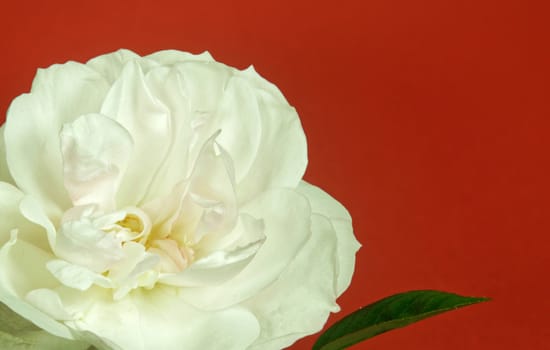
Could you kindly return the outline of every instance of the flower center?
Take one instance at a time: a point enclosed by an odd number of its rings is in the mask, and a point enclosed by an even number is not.
[[[163,237],[155,234],[150,218],[141,208],[131,207],[107,214],[98,212],[94,206],[72,207],[65,213],[56,237],[55,254],[65,262],[52,264],[50,271],[64,284],[74,286],[75,279],[68,280],[68,276],[80,275],[79,278],[85,275],[92,280],[86,287],[94,283],[115,289],[114,298],[120,298],[133,289],[139,287],[152,287],[161,275],[179,273],[191,265],[195,257],[195,251],[169,235]]]
[[[124,219],[117,222],[116,224],[121,227],[127,229],[132,232],[142,232],[144,228],[144,225],[141,219],[138,215],[131,213],[129,213]]]
[[[224,202],[204,199],[194,193],[187,195],[179,193],[172,198],[147,203],[141,207],[129,207],[105,213],[95,204],[76,206],[66,211],[57,230],[53,250],[58,259],[48,263],[48,269],[60,282],[69,287],[84,290],[94,285],[112,290],[114,299],[120,299],[136,288],[152,288],[158,283],[179,287],[191,287],[221,283],[239,273],[255,255],[265,238],[263,231],[263,220],[244,214],[237,217],[234,210],[227,210]]]

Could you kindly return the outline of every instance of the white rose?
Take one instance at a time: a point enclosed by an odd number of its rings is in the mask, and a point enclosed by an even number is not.
[[[251,68],[241,71],[214,61],[209,54],[194,55],[176,51],[164,51],[141,57],[125,49],[92,59],[85,64],[70,62],[38,71],[30,93],[19,96],[12,103],[0,135],[0,301],[53,337],[94,342],[97,347],[134,350],[147,349],[279,349],[321,329],[330,312],[339,311],[335,299],[349,286],[358,244],[353,235],[350,216],[344,207],[320,189],[301,180],[307,163],[306,140],[297,114],[276,87],[262,78]],[[75,341],[63,349],[86,349],[87,344]]]

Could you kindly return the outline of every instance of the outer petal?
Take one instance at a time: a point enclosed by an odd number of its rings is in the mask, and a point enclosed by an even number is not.
[[[38,286],[43,287],[53,287],[58,284],[47,271],[45,267],[46,262],[54,256],[47,253],[32,245],[17,239],[17,235],[14,231],[11,238],[0,250],[0,301],[6,304],[14,311],[23,317],[29,320],[39,327],[57,336],[70,339],[74,339],[68,329],[62,324],[54,320],[54,319],[25,300],[28,293]]]
[[[144,58],[150,59],[159,63],[163,65],[172,65],[178,63],[189,61],[199,61],[210,62],[214,61],[210,53],[206,51],[202,53],[197,55],[186,52],[175,50],[162,50],[148,55]]]
[[[173,66],[182,74],[182,85],[185,95],[189,97],[190,109],[194,112],[207,112],[211,113],[216,111],[220,100],[225,90],[223,89],[235,70],[222,64],[215,62],[186,61]]]
[[[124,49],[119,49],[117,51],[96,57],[88,61],[86,64],[106,78],[111,84],[119,77],[124,66],[130,61],[136,61],[141,67],[144,72],[161,65],[170,65],[181,62],[188,61],[214,61],[208,52],[197,55],[192,54],[175,50],[169,50],[159,51],[149,55],[142,57],[130,50]]]
[[[54,65],[47,69],[39,70],[32,86],[31,93],[19,96],[12,103],[8,111],[5,132],[7,162],[12,176],[18,187],[26,193],[34,196],[44,203],[50,217],[59,217],[62,211],[69,206],[70,202],[63,185],[60,145],[58,135],[62,125],[83,114],[98,111],[108,88],[106,81],[94,71],[84,65],[72,61],[62,65]]]
[[[73,341],[57,337],[42,330],[27,320],[18,315],[4,305],[0,303],[0,320],[3,320],[0,324],[0,348],[5,349],[45,350],[84,350],[88,348],[89,344],[82,342]],[[12,335],[6,340],[6,333]]]
[[[300,250],[309,237],[310,219],[310,208],[306,198],[290,190],[279,189],[267,192],[251,201],[246,207],[242,208],[242,212],[264,220],[266,240],[250,263],[234,278],[217,286],[190,288],[182,288],[181,295],[190,303],[205,310],[215,310],[234,305],[255,295],[261,290],[275,281]]]
[[[28,221],[21,213],[19,208],[25,196],[16,188],[9,184],[0,182],[0,243],[2,247],[0,251],[0,302],[4,303],[17,313],[30,320],[38,326],[60,336],[70,338],[70,334],[66,328],[57,323],[24,300],[26,293],[36,286],[44,284],[52,285],[51,277],[44,267],[45,261],[51,256],[48,252],[49,246],[46,233],[42,228]],[[21,240],[17,241],[17,235]]]
[[[0,182],[0,245],[5,244],[10,238],[10,234],[12,230],[17,230],[19,237],[45,250],[49,249],[47,235],[41,227],[37,226],[28,220],[21,214],[20,205],[24,198],[23,193],[11,184]]]
[[[254,67],[251,64],[247,69],[243,70],[241,74],[247,78],[253,88],[265,91],[283,104],[289,104],[285,97],[276,85],[270,82],[257,73]]]
[[[119,301],[114,301],[106,295],[103,299],[100,294],[92,296],[94,301],[86,310],[81,320],[74,323],[73,328],[91,332],[115,344],[121,349],[144,350],[154,349],[171,350],[215,350],[219,349],[238,350],[246,349],[257,337],[259,333],[259,328],[256,318],[247,310],[236,308],[213,312],[198,311],[181,300],[177,294],[177,289],[171,288],[156,287],[150,291],[136,291]],[[121,326],[130,331],[119,332]]]
[[[124,49],[120,49],[120,50],[93,58],[86,63],[86,65],[97,72],[107,80],[111,86],[119,77],[124,67],[128,62],[133,61],[138,62],[142,69],[146,71],[159,65],[154,61],[145,59],[130,50]]]
[[[258,155],[257,153],[262,140],[262,134],[266,131],[262,129],[262,115],[257,103],[258,91],[251,88],[249,82],[236,73],[231,78],[224,87],[224,91],[218,104],[214,118],[213,127],[217,128],[222,131],[218,140],[223,147],[228,151],[235,164],[235,175],[237,182],[241,182],[244,176],[249,172],[252,165]]]
[[[23,197],[23,195],[17,188],[10,184],[2,182],[0,182],[0,199],[1,197],[0,206],[0,245],[6,243],[10,238],[10,233],[13,229],[17,229],[22,224],[26,224],[25,220],[21,215],[19,211],[19,204]]]
[[[330,218],[332,224],[337,234],[337,255],[338,259],[337,266],[338,270],[337,277],[337,290],[339,296],[350,285],[355,265],[355,261],[354,256],[361,245],[356,239],[353,233],[351,217],[346,208],[335,199],[319,188],[302,180],[297,189],[298,192],[303,194],[309,199],[313,213],[317,213]]]
[[[330,312],[337,312],[339,308],[334,301],[349,285],[354,268],[355,254],[359,246],[353,234],[350,215],[342,205],[319,188],[302,181],[297,190],[308,198],[313,212],[310,239],[294,260],[275,283],[245,303],[257,316],[261,323],[263,333],[251,349],[279,349],[287,347],[301,337],[315,333],[322,328]]]
[[[238,182],[238,193],[240,202],[246,201],[256,194],[268,188],[275,187],[296,187],[304,174],[307,164],[307,148],[305,136],[298,116],[294,108],[290,106],[274,86],[266,83],[260,87],[254,85],[261,79],[252,69],[242,72],[238,74],[252,81],[251,86],[256,92],[257,108],[260,114],[261,128],[260,143],[256,151],[254,162],[250,165],[246,174],[242,176]],[[226,148],[232,149],[225,145],[220,138],[220,144]]]
[[[7,182],[12,184],[14,183],[13,178],[12,178],[8,168],[6,156],[5,143],[4,134],[5,124],[3,124],[0,128],[0,181]]]
[[[330,312],[335,312],[340,309],[335,302],[337,295],[335,286],[337,270],[336,241],[336,234],[329,220],[324,216],[313,214],[311,228],[312,234],[306,245],[302,248],[294,260],[285,270],[276,282],[245,303],[256,316],[260,322],[262,330],[260,337],[251,349],[264,350],[272,349],[276,350],[284,348],[303,336],[317,332],[322,328]]]

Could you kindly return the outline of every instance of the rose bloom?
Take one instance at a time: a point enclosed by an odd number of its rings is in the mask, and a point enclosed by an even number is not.
[[[163,51],[141,57],[130,51],[122,50],[92,59],[85,64],[70,62],[38,70],[30,93],[17,97],[9,108],[6,122],[0,130],[0,298],[11,314],[21,316],[38,327],[33,336],[44,344],[39,349],[51,348],[84,349],[93,344],[100,349],[202,349],[280,349],[321,329],[330,312],[339,311],[335,300],[348,286],[354,269],[355,253],[360,246],[354,238],[349,214],[343,206],[320,189],[301,180],[307,164],[306,140],[297,114],[276,87],[259,76],[252,67],[241,71],[214,61],[208,53],[194,55],[177,51]]]

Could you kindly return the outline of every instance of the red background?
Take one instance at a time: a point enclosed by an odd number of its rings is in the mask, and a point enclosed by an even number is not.
[[[548,267],[549,199],[549,62],[548,9],[533,1],[420,0],[288,1],[237,1],[220,3],[193,1],[39,1],[3,1],[0,10],[0,111],[3,119],[11,99],[29,89],[36,68],[71,59],[82,61],[124,46],[141,54],[171,48],[194,52],[209,50],[217,60],[241,68],[253,64],[260,73],[278,85],[299,112],[308,137],[310,164],[305,178],[325,188],[347,206],[353,215],[356,233],[364,246],[359,254],[353,285],[340,300],[344,312],[331,316],[330,323],[361,306],[392,293],[414,289],[432,288],[494,298],[492,302],[449,313],[379,337],[354,349],[546,349],[550,340]],[[316,337],[310,337],[297,343],[292,349],[309,349]]]

